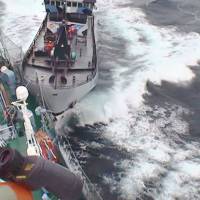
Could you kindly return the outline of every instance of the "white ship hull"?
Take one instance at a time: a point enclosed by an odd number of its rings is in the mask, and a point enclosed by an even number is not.
[[[50,86],[39,84],[30,83],[28,84],[28,88],[31,94],[35,96],[41,96],[40,92],[40,90],[42,94],[46,105],[48,110],[56,114],[60,114],[65,111],[78,102],[86,95],[96,86],[98,78],[98,70],[97,72],[93,79],[86,83],[82,85],[76,87],[59,89],[55,89]]]
[[[95,87],[98,79],[98,68],[96,50],[94,16],[83,16],[86,21],[84,23],[70,22],[68,20],[59,22],[50,20],[49,14],[47,15],[42,24],[34,40],[26,54],[22,67],[22,72],[31,94],[35,96],[39,96],[48,110],[56,114],[60,114],[70,108],[77,102],[79,101]],[[77,14],[78,20],[81,14]],[[48,47],[52,50],[49,52]]]

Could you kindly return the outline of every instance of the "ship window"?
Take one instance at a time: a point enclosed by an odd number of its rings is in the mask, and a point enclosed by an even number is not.
[[[60,2],[58,1],[56,1],[56,6],[60,6]]]
[[[67,6],[70,7],[71,7],[71,2],[67,2]]]
[[[89,7],[89,3],[84,3],[84,7]]]
[[[77,7],[77,2],[72,2],[72,7]]]
[[[79,8],[84,6],[83,5],[82,3],[78,3],[78,6]]]
[[[51,1],[51,5],[55,5],[55,2],[53,1]]]
[[[49,4],[51,2],[48,0],[45,2],[45,4]]]
[[[89,8],[92,9],[93,9],[93,4],[91,3],[89,3]]]

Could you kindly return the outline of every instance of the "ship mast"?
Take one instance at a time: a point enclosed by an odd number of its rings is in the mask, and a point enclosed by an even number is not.
[[[27,142],[28,147],[27,148],[27,155],[30,156],[40,156],[40,148],[36,141],[34,134],[34,132],[30,119],[30,113],[28,112],[26,100],[27,100],[29,94],[27,88],[23,86],[19,86],[16,90],[16,93],[18,101],[11,103],[14,105],[21,111],[23,115],[25,131]]]

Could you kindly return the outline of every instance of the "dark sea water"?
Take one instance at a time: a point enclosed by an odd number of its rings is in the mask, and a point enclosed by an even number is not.
[[[69,112],[64,129],[68,132],[74,150],[87,174],[98,189],[104,200],[200,200],[200,67],[198,63],[200,56],[200,1],[194,0],[157,0],[153,1],[147,0],[98,0],[98,9],[96,14],[98,19],[98,42],[99,80],[96,88]],[[1,28],[12,37],[15,42],[22,45],[25,50],[31,41],[41,22],[44,15],[41,1],[37,0],[6,0],[5,3],[0,3]]]

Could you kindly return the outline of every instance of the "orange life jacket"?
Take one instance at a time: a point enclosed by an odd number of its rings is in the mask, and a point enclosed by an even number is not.
[[[0,182],[0,200],[33,200],[32,192],[31,191],[27,189],[22,186],[15,183],[7,182]]]

